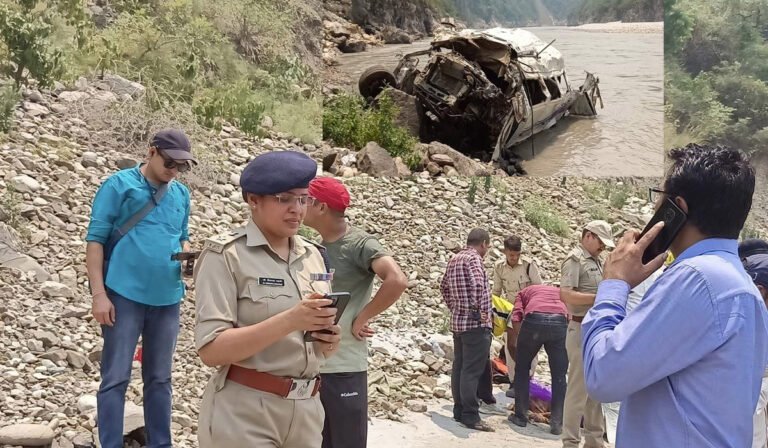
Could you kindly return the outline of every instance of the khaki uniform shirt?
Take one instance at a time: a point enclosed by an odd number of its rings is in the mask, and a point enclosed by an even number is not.
[[[492,294],[499,296],[504,292],[504,298],[514,304],[516,296],[522,289],[535,284],[542,284],[542,282],[537,265],[533,262],[520,258],[515,266],[510,266],[507,262],[505,257],[494,264],[493,273],[493,285]]]
[[[599,257],[597,259],[592,257],[587,250],[580,245],[568,254],[561,267],[561,288],[571,288],[578,292],[595,294],[598,288],[598,284],[602,281],[603,273],[603,264]],[[584,316],[592,305],[574,305],[566,304],[570,314],[576,316]]]
[[[251,220],[246,227],[207,240],[197,265],[195,274],[196,308],[195,343],[197,351],[229,328],[248,326],[262,322],[275,315],[290,309],[311,292],[326,293],[332,291],[328,281],[311,281],[310,273],[327,273],[320,250],[309,242],[299,237],[293,237],[288,262],[284,261],[272,250],[262,232]],[[313,344],[303,342],[303,331],[296,331],[284,337],[262,351],[238,363],[240,366],[285,377],[302,378],[313,378],[319,374],[320,363]]]

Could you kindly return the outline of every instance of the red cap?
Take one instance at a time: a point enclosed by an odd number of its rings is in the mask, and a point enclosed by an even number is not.
[[[328,205],[331,209],[342,212],[350,205],[350,195],[345,185],[336,179],[331,177],[317,177],[310,182],[309,187],[309,195],[319,201]]]

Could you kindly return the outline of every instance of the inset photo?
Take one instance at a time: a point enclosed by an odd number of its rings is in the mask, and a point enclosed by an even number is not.
[[[374,153],[399,157],[409,169],[436,175],[480,175],[484,170],[497,175],[659,176],[663,165],[663,6],[661,0],[618,6],[596,1],[563,2],[559,1],[523,2],[514,6],[492,1],[468,2],[450,1],[435,2],[405,1],[398,10],[378,8],[373,2],[326,2],[324,60],[326,64],[323,138],[347,154],[362,150],[356,168],[373,175],[385,175],[366,162]]]

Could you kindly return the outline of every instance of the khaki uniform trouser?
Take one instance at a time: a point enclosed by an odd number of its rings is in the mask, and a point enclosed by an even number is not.
[[[604,422],[601,404],[588,397],[585,384],[582,353],[582,339],[581,322],[570,321],[566,338],[566,348],[569,360],[568,379],[564,408],[564,417],[562,439],[564,448],[578,448],[581,440],[580,427],[582,416],[584,421],[585,448],[604,448],[603,436],[604,432]]]
[[[506,364],[508,371],[508,377],[510,381],[510,387],[513,387],[514,383],[515,367],[515,362],[510,355],[507,345],[507,335],[505,331],[502,338],[505,355]],[[535,369],[538,364],[538,354],[532,359],[530,374],[530,378],[533,378],[535,373]]]
[[[285,399],[273,394],[256,390],[228,380],[218,392],[213,379],[205,389],[200,410],[198,434],[199,448],[245,447],[252,448],[322,448],[322,432],[325,414],[318,394],[310,399],[298,400]]]

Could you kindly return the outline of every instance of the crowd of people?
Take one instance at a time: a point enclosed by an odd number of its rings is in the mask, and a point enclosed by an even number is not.
[[[642,254],[664,227],[659,223],[643,236],[630,229],[616,240],[611,224],[601,220],[586,223],[554,282],[546,285],[537,264],[522,256],[523,241],[515,235],[503,240],[504,256],[488,274],[483,261],[491,246],[491,234],[479,227],[469,232],[466,247],[450,259],[439,287],[449,312],[455,350],[451,378],[454,419],[470,429],[494,431],[480,413],[506,414],[496,403],[491,379],[492,295],[502,296],[514,304],[502,338],[515,407],[508,420],[519,427],[529,424],[530,383],[541,347],[547,352],[551,373],[550,433],[561,435],[563,447],[604,447],[614,436],[618,447],[750,447],[766,447],[766,404],[768,397],[768,242],[738,240],[751,206],[755,183],[754,171],[743,153],[714,146],[691,145],[669,152],[670,167],[659,189],[653,189],[656,207],[670,200],[686,214],[686,221],[666,252],[644,264]],[[352,200],[344,184],[330,177],[316,177],[317,163],[303,153],[288,151],[259,154],[244,168],[239,182],[249,215],[246,226],[207,239],[195,267],[195,346],[202,363],[216,368],[201,398],[198,433],[199,447],[365,448],[368,424],[367,339],[375,334],[370,321],[395,303],[407,287],[407,279],[390,252],[376,238],[351,224],[344,215]],[[111,175],[101,185],[93,201],[86,257],[95,320],[100,324],[104,341],[97,409],[100,445],[105,448],[123,447],[123,411],[135,348],[141,337],[147,447],[171,447],[172,361],[180,324],[180,302],[186,293],[179,253],[189,252],[190,192],[174,178],[196,165],[188,138],[178,129],[165,129],[153,137],[144,162]],[[351,299],[339,316],[329,293],[347,292]],[[318,231],[320,243],[297,235],[302,224]],[[606,415],[619,413],[615,435],[606,424]],[[377,276],[382,285],[373,293]]]
[[[535,284],[518,260],[520,246],[494,269],[494,291],[515,295],[515,309],[509,316],[506,346],[515,363],[513,380],[514,412],[507,417],[514,425],[527,426],[529,418],[530,363],[543,345],[547,353],[552,377],[550,432],[561,436],[563,447],[603,447],[615,438],[617,447],[766,447],[766,403],[768,399],[768,313],[765,302],[768,279],[768,243],[761,240],[738,241],[750,210],[755,187],[755,172],[744,153],[720,147],[690,145],[669,151],[670,166],[660,189],[650,189],[649,196],[658,211],[667,200],[682,211],[686,220],[663,253],[643,262],[643,254],[665,227],[664,219],[644,233],[627,229],[616,243],[610,223],[596,220],[583,225],[580,241],[562,262],[558,286]],[[449,310],[456,354],[452,379],[454,419],[469,428],[491,432],[493,428],[481,419],[477,387],[485,373],[483,360],[489,356],[492,326],[492,302],[483,261],[491,242],[489,233],[479,228],[470,231],[465,249],[450,260],[440,287]],[[615,432],[606,427],[606,414],[619,413]],[[495,273],[507,271],[521,276],[512,282]]]

